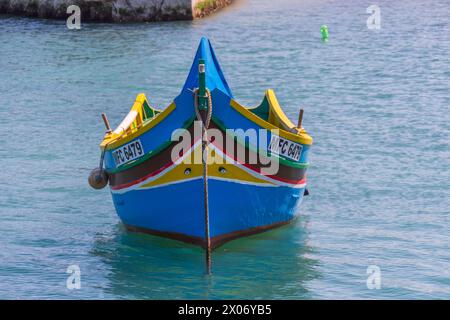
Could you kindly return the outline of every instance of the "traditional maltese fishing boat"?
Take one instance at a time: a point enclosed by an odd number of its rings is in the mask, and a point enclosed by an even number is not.
[[[107,117],[103,114],[107,131],[100,146],[102,151],[100,167],[92,171],[89,181],[94,188],[101,188],[109,184],[116,211],[127,228],[131,230],[150,233],[199,245],[209,250],[232,239],[256,233],[288,223],[295,217],[306,190],[306,170],[308,166],[308,153],[313,140],[301,125],[304,110],[300,110],[299,122],[296,127],[282,111],[272,90],[267,90],[260,105],[253,108],[244,107],[235,100],[222,72],[209,40],[202,38],[189,74],[181,92],[165,110],[158,110],[152,107],[144,94],[139,94],[131,110],[114,131],[110,129]]]

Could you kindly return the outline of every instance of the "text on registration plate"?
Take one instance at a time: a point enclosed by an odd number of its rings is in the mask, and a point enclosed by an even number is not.
[[[283,156],[293,160],[298,161],[300,157],[302,149],[302,145],[280,137],[276,135],[272,135],[268,149],[269,152]]]
[[[112,152],[112,155],[114,159],[116,166],[119,166],[123,164],[138,158],[144,155],[144,150],[141,141],[138,139],[119,148]]]

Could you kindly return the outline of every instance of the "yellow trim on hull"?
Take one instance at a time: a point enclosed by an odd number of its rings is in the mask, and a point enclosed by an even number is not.
[[[225,179],[232,180],[236,182],[244,182],[252,184],[276,185],[272,183],[262,179],[257,178],[244,170],[238,167],[234,164],[224,163],[226,164],[212,164],[208,166],[208,176],[215,177]],[[218,169],[223,168],[227,171],[225,173],[221,173]]]
[[[146,184],[140,186],[140,188],[146,188],[158,186],[189,179],[197,178],[202,176],[202,165],[194,165],[178,164],[171,170],[162,176]],[[185,174],[185,170],[189,168],[191,171],[189,175]]]
[[[223,162],[221,163],[213,163],[208,165],[208,176],[213,177],[230,180],[237,182],[244,182],[250,184],[256,184],[275,185],[275,184],[262,179],[257,178],[234,164],[229,162],[213,150],[208,149],[208,159],[215,159],[216,162]],[[190,180],[194,178],[202,177],[202,164],[191,164],[182,162],[166,173],[162,176],[148,183],[141,185],[140,188],[148,188],[178,182],[185,180]],[[183,161],[193,163],[194,157],[193,155],[197,152],[201,156],[201,145],[195,149],[195,151]],[[185,174],[186,168],[191,170],[189,174]],[[221,167],[227,171],[224,173],[220,172]]]
[[[175,103],[173,101],[169,106],[161,112],[155,115],[151,120],[142,122],[143,121],[135,120],[130,128],[131,128],[136,121],[134,128],[123,131],[121,133],[117,134],[113,132],[106,134],[100,146],[103,150],[105,147],[107,151],[108,150],[116,148],[126,143],[127,143],[148,131],[163,121],[176,107]],[[145,95],[143,94],[139,94],[131,110],[138,113],[138,117],[142,117],[143,104],[146,100]]]
[[[282,110],[272,89],[268,89],[265,94],[268,100],[270,106],[268,122],[256,115],[247,108],[239,104],[236,100],[232,99],[230,103],[231,106],[242,115],[259,126],[268,130],[276,129],[280,129],[280,136],[295,142],[307,145],[311,145],[313,141],[312,137],[308,135],[304,129],[298,129],[288,118]]]

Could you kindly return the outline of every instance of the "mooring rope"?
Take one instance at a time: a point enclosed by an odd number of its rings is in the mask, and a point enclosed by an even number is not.
[[[112,143],[112,141],[110,141],[106,143],[103,148],[101,154],[99,167],[100,169],[100,175],[102,175],[105,170],[104,167],[104,159],[107,148],[110,143]]]
[[[196,116],[198,121],[201,121],[202,127],[202,158],[204,189],[204,201],[205,227],[206,249],[206,257],[207,271],[209,275],[211,272],[211,246],[209,224],[209,209],[208,186],[208,172],[207,167],[208,153],[207,149],[208,139],[207,130],[209,126],[211,120],[212,114],[212,102],[211,95],[209,89],[206,89],[206,94],[208,101],[208,107],[205,121],[202,117],[198,108],[198,88],[194,90],[194,103]]]
[[[104,162],[104,158],[106,150],[106,146],[105,146],[102,151],[101,154],[99,167],[100,169],[100,175],[102,174],[104,170],[104,165],[103,167]]]
[[[198,89],[197,87],[194,91],[194,99],[195,111],[197,119],[202,122],[204,128],[205,126],[206,128],[202,134],[203,135],[207,135],[206,129],[208,128],[211,120],[212,114],[212,102],[211,95],[209,89],[206,88],[206,93],[208,100],[208,105],[207,116],[205,121],[204,122],[202,118],[198,108]],[[207,142],[207,136],[205,139],[206,139]]]

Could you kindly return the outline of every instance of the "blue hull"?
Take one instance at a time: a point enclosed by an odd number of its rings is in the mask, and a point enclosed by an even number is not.
[[[295,217],[298,207],[302,200],[305,188],[273,187],[257,186],[218,180],[208,179],[210,235],[212,246],[215,247],[235,238],[260,232],[289,222]],[[163,236],[203,246],[205,245],[204,201],[203,196],[203,179],[196,180],[144,190],[133,190],[123,194],[112,194],[114,203],[118,214],[122,221],[129,229]]]

